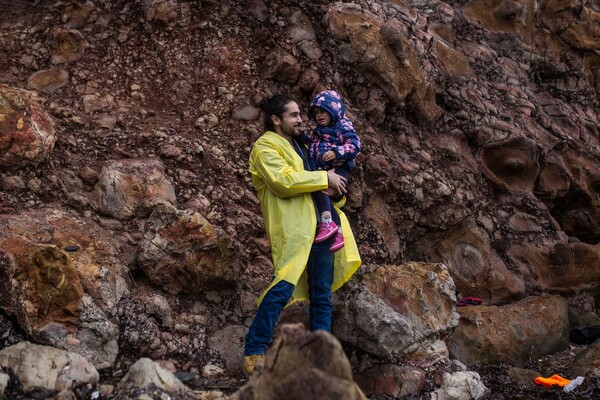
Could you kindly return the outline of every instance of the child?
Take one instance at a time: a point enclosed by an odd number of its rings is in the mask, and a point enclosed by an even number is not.
[[[348,180],[349,173],[356,167],[354,160],[362,148],[352,123],[345,115],[346,108],[339,94],[331,89],[317,93],[310,102],[309,117],[316,121],[317,125],[309,138],[310,157],[317,168],[327,170],[334,168],[335,172]],[[331,253],[344,247],[344,241],[338,214],[333,207],[331,199],[323,193],[319,192],[314,198],[321,217],[321,221],[315,239],[316,244],[335,235],[335,239],[330,248]]]

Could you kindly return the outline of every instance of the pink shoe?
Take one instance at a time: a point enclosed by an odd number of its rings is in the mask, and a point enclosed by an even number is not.
[[[337,232],[338,228],[337,224],[332,221],[330,222],[322,222],[319,227],[314,241],[315,243],[319,243],[324,241],[331,237]]]
[[[335,236],[335,239],[332,245],[330,246],[329,251],[333,253],[344,247],[344,241],[343,234],[339,232],[337,232]]]

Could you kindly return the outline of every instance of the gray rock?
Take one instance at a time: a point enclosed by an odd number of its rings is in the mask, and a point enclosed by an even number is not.
[[[95,206],[100,212],[118,219],[126,219],[136,216],[148,216],[151,212],[155,205],[162,203],[175,203],[176,199],[173,186],[164,173],[165,171],[163,164],[157,159],[149,160],[121,160],[109,162],[102,170],[95,188]]]
[[[52,347],[39,345],[27,342],[22,342],[0,351],[0,367],[11,368],[19,380],[25,392],[35,389],[58,390],[69,389],[81,384],[94,384],[98,382],[99,374],[89,361],[78,354],[57,349]]]
[[[228,371],[233,372],[237,372],[241,370],[241,365],[240,361],[243,354],[243,346],[246,330],[245,326],[235,325],[231,325],[214,333],[212,337],[209,340],[209,344],[211,348],[217,350],[225,362],[225,365]]]
[[[237,120],[249,121],[256,120],[259,115],[259,111],[256,107],[250,106],[243,106],[233,110],[232,117]]]
[[[119,383],[115,389],[114,396],[118,398],[129,393],[134,389],[142,389],[150,387],[152,385],[168,394],[180,396],[187,396],[184,398],[197,399],[198,397],[178,379],[175,375],[161,367],[159,364],[147,358],[141,358],[132,365],[127,373]]]
[[[482,384],[480,376],[476,372],[468,371],[461,371],[450,374],[444,372],[442,386],[437,390],[431,394],[431,400],[476,400],[482,397],[490,391]]]

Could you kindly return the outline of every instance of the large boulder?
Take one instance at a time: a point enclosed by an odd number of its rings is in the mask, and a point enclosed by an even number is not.
[[[478,306],[462,307],[459,311],[461,317],[459,326],[450,338],[450,355],[468,365],[480,363],[508,363],[514,365],[523,365],[543,355],[552,353],[564,349],[568,343],[568,333],[569,325],[567,303],[565,299],[559,296],[544,295],[528,297],[518,302],[502,306]]]
[[[441,262],[448,267],[457,289],[462,297],[469,296],[479,297],[487,304],[501,304],[525,296],[525,286],[522,277],[509,270],[504,262],[490,244],[491,237],[472,217],[446,231],[435,232],[412,244],[410,250],[413,257],[417,259],[428,259],[434,262]],[[484,219],[480,225],[488,225],[493,230],[493,224],[488,224]]]
[[[128,219],[132,217],[144,217],[149,215],[157,204],[176,202],[175,192],[172,184],[165,175],[165,167],[159,159],[139,160],[118,160],[110,162],[102,169],[98,182],[95,187],[95,204],[98,211],[118,219]]]
[[[13,169],[37,163],[45,159],[52,150],[56,139],[56,134],[53,121],[41,105],[35,92],[11,87],[0,83],[0,169]]]
[[[324,331],[309,332],[299,325],[284,325],[279,336],[267,352],[263,366],[258,366],[250,381],[231,397],[231,400],[250,400],[255,399],[268,400],[287,399],[291,400],[310,399],[330,399],[367,400],[365,396],[353,380],[351,366],[339,342],[330,334]]]
[[[432,264],[412,262],[401,265],[388,265],[378,267],[357,279],[353,279],[346,287],[339,290],[334,297],[335,314],[333,331],[337,338],[354,346],[386,360],[397,361],[405,356],[435,342],[441,334],[446,334],[457,326],[459,317],[455,310],[455,287],[448,270],[442,263]]]
[[[138,263],[150,279],[166,291],[173,294],[184,293],[200,293],[205,290],[217,289],[235,285],[240,269],[236,242],[220,228],[211,224],[198,213],[186,210],[182,211],[168,205],[157,206],[148,221],[145,234],[138,253]]]
[[[4,368],[10,368],[19,381],[22,390],[26,392],[37,389],[42,389],[60,391],[66,389],[70,389],[83,384],[96,384],[99,379],[99,373],[89,361],[77,354],[47,346],[39,345],[27,342],[21,342],[0,351],[0,366]]]

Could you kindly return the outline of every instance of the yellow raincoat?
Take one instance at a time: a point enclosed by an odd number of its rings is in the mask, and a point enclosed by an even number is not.
[[[261,302],[266,293],[279,281],[284,280],[296,286],[289,304],[299,300],[309,300],[306,266],[311,248],[313,244],[316,230],[316,213],[310,192],[327,189],[328,185],[327,171],[305,171],[302,160],[288,140],[271,131],[266,131],[255,143],[249,158],[249,170],[261,204],[261,209],[270,243],[274,265],[274,280],[258,299],[257,304]],[[336,207],[340,217],[345,245],[342,249],[335,253],[333,291],[346,283],[362,263],[353,234],[345,215]]]

